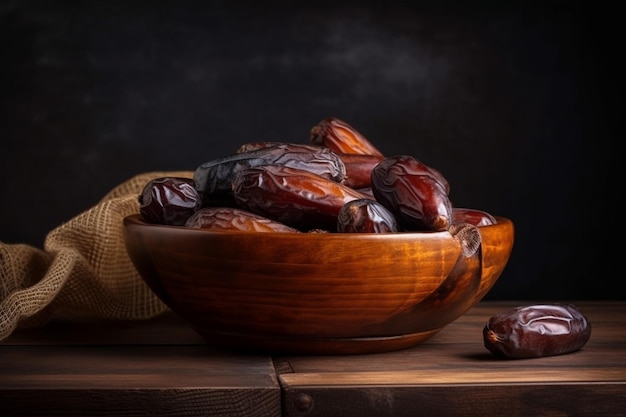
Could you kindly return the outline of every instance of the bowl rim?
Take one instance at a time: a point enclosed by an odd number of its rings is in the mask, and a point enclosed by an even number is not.
[[[462,315],[485,295],[500,277],[513,247],[514,226],[510,218],[495,216],[498,222],[493,225],[479,227],[489,236],[479,263],[476,257],[463,258],[461,247],[449,231],[435,232],[351,233],[346,232],[316,233],[221,231],[148,223],[137,212],[124,218],[126,244],[131,244],[129,253],[141,278],[161,300],[186,321],[211,344],[229,349],[255,350],[293,354],[361,354],[397,350],[413,346],[429,338]],[[294,320],[250,323],[247,312],[255,310],[253,298],[258,290],[266,291],[278,288],[281,294],[300,294],[300,284],[289,271],[304,264],[313,276],[318,264],[308,260],[302,261],[297,257],[275,262],[263,254],[263,265],[286,264],[286,273],[271,275],[271,281],[259,280],[270,273],[253,256],[249,270],[244,268],[244,282],[219,273],[211,275],[211,279],[180,279],[180,274],[186,273],[177,262],[170,262],[160,255],[169,251],[162,245],[171,237],[178,251],[186,251],[188,239],[200,266],[208,256],[203,254],[197,259],[197,243],[221,245],[229,252],[226,260],[212,253],[208,257],[218,259],[222,266],[239,265],[231,248],[242,244],[263,247],[267,244],[290,248],[301,242],[308,249],[305,254],[319,246],[342,253],[343,249],[365,246],[375,250],[385,246],[392,252],[397,244],[409,248],[435,245],[444,248],[450,260],[457,259],[447,270],[442,282],[437,281],[423,298],[406,295],[400,298],[393,296],[387,304],[370,314],[359,313],[358,319],[351,313],[347,312],[338,328],[336,317],[332,316],[332,325],[320,331],[316,313],[289,315]],[[338,282],[341,288],[349,280],[367,302],[372,289],[387,288],[394,283],[404,285],[409,281],[368,275],[355,282],[349,276],[353,271],[335,276],[316,278],[309,282],[315,287],[324,289]],[[193,289],[192,298],[200,297],[208,291],[215,297],[220,310],[227,313],[213,314],[202,305],[181,302],[180,294],[188,289],[188,284],[202,286],[204,293]],[[272,305],[275,310],[269,314],[264,311],[261,317],[284,317],[295,308],[291,303],[267,303],[267,296],[260,306]],[[312,291],[304,304],[311,312],[318,303],[327,299],[324,291]],[[230,297],[241,297],[240,284],[257,280],[254,286],[246,287],[242,298],[247,301],[245,312],[232,315],[233,308],[241,308],[241,300],[234,301]],[[484,253],[498,253],[499,262],[483,264]],[[416,321],[416,316],[430,317],[427,322]],[[469,280],[474,284],[457,286],[457,282]],[[418,277],[411,275],[415,289]],[[176,271],[176,275],[169,277],[169,271]],[[472,264],[481,269],[468,269]],[[233,274],[241,272],[236,267]],[[195,262],[190,270],[196,270]],[[324,307],[323,311],[335,311]],[[361,281],[369,283],[362,287]]]
[[[426,238],[431,239],[453,237],[448,230],[439,231],[386,232],[384,233],[366,232],[322,232],[318,233],[310,232],[263,232],[236,230],[220,231],[182,226],[151,223],[145,221],[140,213],[134,213],[124,217],[123,222],[125,229],[131,226],[158,230],[167,230],[178,231],[184,233],[197,233],[215,236],[247,236],[253,234],[258,235],[262,235],[268,238],[289,236],[290,238],[303,239],[365,239],[379,239],[386,240]],[[501,227],[505,223],[512,223],[512,220],[506,217],[493,215],[497,221],[495,224],[477,227],[480,230],[488,230]]]

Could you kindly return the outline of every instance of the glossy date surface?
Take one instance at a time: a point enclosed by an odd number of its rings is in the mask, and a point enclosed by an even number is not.
[[[365,195],[351,188],[308,171],[275,164],[249,168],[239,172],[233,181],[233,194],[239,207],[262,215],[301,230],[318,229],[335,230],[338,214],[341,208],[345,203],[360,198],[365,198]]]
[[[343,184],[356,189],[371,188],[371,174],[374,167],[384,159],[382,156],[358,154],[338,154],[344,163],[346,170],[346,176]]]
[[[424,164],[411,156],[405,155],[384,158],[372,171],[372,191],[376,199],[394,214],[401,226],[408,231],[440,231],[447,230],[452,223],[453,207],[444,185],[437,178]]]
[[[244,169],[269,164],[277,164],[309,171],[337,182],[343,182],[346,174],[345,165],[339,156],[327,148],[316,146],[285,143],[261,147],[260,148],[234,154],[206,162],[195,169],[193,177],[195,187],[202,199],[203,206],[212,206],[229,204],[232,196],[232,182],[236,174]]]
[[[498,356],[514,359],[533,358],[571,353],[580,349],[587,343],[591,334],[591,325],[583,313],[575,306],[571,304],[538,304],[534,305],[521,306],[502,312],[491,317],[483,330],[484,345],[489,351]]]
[[[344,205],[338,213],[337,226],[337,231],[344,233],[382,233],[399,232],[399,227],[394,215],[381,204],[374,200],[370,199],[358,199],[349,202]]]
[[[199,205],[199,196],[193,185],[193,181],[189,178],[169,177],[161,177],[149,181],[144,187],[138,198],[140,213],[145,220],[151,223],[169,225],[183,225],[189,216],[193,214]]]
[[[311,144],[327,147],[337,153],[356,154],[383,156],[382,152],[375,146],[359,131],[345,121],[335,117],[327,117],[322,120],[311,129],[309,140]]]
[[[297,233],[299,231],[286,225],[245,210],[229,207],[207,207],[197,211],[187,219],[185,226],[191,228],[197,228],[218,231],[237,231],[260,232],[286,232]]]

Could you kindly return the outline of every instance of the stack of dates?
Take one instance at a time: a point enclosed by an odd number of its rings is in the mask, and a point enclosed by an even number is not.
[[[454,207],[449,198],[450,186],[445,177],[437,170],[408,155],[384,156],[364,135],[344,121],[332,116],[322,120],[311,129],[308,144],[278,142],[254,142],[243,144],[234,154],[204,163],[195,170],[192,178],[164,177],[151,180],[139,195],[140,213],[150,223],[216,230],[233,230],[263,232],[342,232],[375,233],[450,230],[454,225],[467,224],[478,227],[496,223],[492,215],[481,210]]]

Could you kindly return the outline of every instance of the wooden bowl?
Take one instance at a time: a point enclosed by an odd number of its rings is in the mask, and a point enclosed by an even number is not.
[[[508,261],[513,246],[514,226],[509,219],[497,217],[498,224],[479,228],[482,241],[480,249],[472,257],[465,257],[458,242],[447,232],[370,234],[350,233],[284,233],[216,232],[182,227],[148,224],[137,214],[125,218],[125,242],[129,256],[143,279],[162,301],[185,320],[211,344],[224,348],[300,354],[349,354],[381,352],[403,349],[424,341],[466,312],[488,292],[500,276]]]

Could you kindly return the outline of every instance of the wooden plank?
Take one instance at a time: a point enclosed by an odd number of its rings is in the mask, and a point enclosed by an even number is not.
[[[29,328],[16,330],[9,338],[1,342],[0,345],[48,345],[52,344],[75,345],[149,344],[182,344],[189,345],[206,344],[205,340],[186,323],[172,312],[168,311],[160,316],[152,319],[132,321],[124,320],[90,319],[79,319],[55,320],[42,327]]]
[[[554,384],[535,384],[503,385],[422,385],[418,387],[406,386],[347,386],[327,388],[287,387],[283,394],[283,417],[326,417],[375,416],[412,417],[417,416],[440,417],[513,417],[546,416],[597,417],[616,417],[623,416],[626,409],[626,390],[624,385]]]
[[[55,389],[35,390],[17,390],[0,393],[0,415],[4,417],[19,416],[77,416],[82,417],[99,416],[206,416],[277,417],[281,415],[280,404],[280,394],[272,389],[256,389],[239,390],[200,387],[200,388],[168,389],[144,389],[72,390]]]
[[[187,326],[174,316],[167,316],[144,322],[85,321],[55,322],[43,328],[18,331],[0,346],[0,416],[5,417],[17,415],[42,416],[51,414],[72,416],[103,415],[115,416],[144,415],[280,416],[280,390],[271,359],[268,355],[239,354],[214,348],[208,345]]]
[[[319,386],[328,387],[330,377],[333,385],[372,386],[432,385],[437,384],[455,385],[466,384],[500,384],[549,383],[555,382],[568,383],[578,383],[582,382],[597,383],[613,382],[626,384],[626,372],[624,368],[618,369],[597,368],[593,369],[586,368],[582,369],[573,368],[571,369],[548,369],[518,370],[514,372],[507,370],[482,370],[478,373],[474,370],[467,370],[441,369],[435,373],[422,371],[364,372],[333,372],[331,376],[327,373],[286,374],[280,376],[281,383],[286,386],[301,386],[312,387]]]
[[[482,328],[493,314],[516,305],[525,305],[529,303],[509,301],[481,303],[432,338],[417,346],[400,351],[372,355],[275,357],[274,361],[283,391],[283,413],[287,416],[338,416],[385,415],[402,416],[424,415],[433,416],[520,416],[539,415],[614,416],[623,415],[626,406],[626,302],[574,302],[587,316],[592,325],[592,337],[583,349],[571,354],[523,360],[498,359],[489,353],[483,345]]]
[[[586,314],[592,325],[592,334],[590,340],[580,351],[565,355],[523,360],[509,360],[496,358],[487,351],[483,344],[482,329],[491,315],[515,304],[511,302],[505,303],[480,304],[430,339],[412,348],[390,353],[367,355],[307,356],[287,356],[273,357],[278,370],[286,378],[308,378],[307,374],[334,374],[338,372],[353,373],[355,378],[359,378],[368,372],[416,372],[428,375],[434,372],[441,373],[447,370],[459,373],[464,371],[478,375],[496,372],[510,372],[513,379],[518,371],[551,370],[561,372],[579,373],[585,369],[610,369],[617,372],[626,372],[626,303],[601,303],[587,302],[579,306]],[[294,375],[285,375],[288,371]]]
[[[534,415],[619,416],[626,407],[626,302],[592,302],[576,303],[587,315],[593,327],[591,340],[581,351],[567,355],[525,360],[504,360],[493,357],[482,345],[482,328],[490,316],[503,309],[523,303],[491,302],[478,305],[434,337],[413,348],[395,352],[367,355],[269,357],[265,355],[243,354],[214,348],[205,343],[191,328],[174,316],[168,315],[144,322],[86,321],[54,322],[42,329],[20,330],[0,345],[0,416],[27,415],[180,415],[279,416],[282,412],[288,416],[412,415],[445,416],[523,416]]]
[[[230,388],[271,388],[276,386],[271,357],[259,355],[239,355],[201,346],[46,346],[23,347],[2,347],[0,358],[0,389],[68,389],[163,388],[209,387]]]

